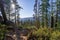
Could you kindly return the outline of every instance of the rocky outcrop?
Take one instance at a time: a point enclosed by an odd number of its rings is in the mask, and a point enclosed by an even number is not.
[[[16,33],[14,29],[15,28],[7,28],[8,32],[6,34],[5,40],[24,40],[28,40],[28,36],[27,36],[29,32],[27,29],[18,29],[18,33],[17,31],[18,35],[16,35]],[[7,38],[7,36],[8,36],[8,37]],[[18,36],[18,39],[17,38]]]

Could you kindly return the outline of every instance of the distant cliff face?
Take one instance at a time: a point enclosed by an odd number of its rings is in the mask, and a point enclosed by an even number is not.
[[[36,20],[32,17],[27,17],[29,18],[20,18],[20,21],[24,21],[22,22],[29,20],[33,21]]]
[[[24,22],[30,20],[31,21],[35,21],[35,18],[33,17],[28,17],[26,18],[20,18],[20,21]],[[43,18],[40,17],[40,21],[43,21],[41,19]]]

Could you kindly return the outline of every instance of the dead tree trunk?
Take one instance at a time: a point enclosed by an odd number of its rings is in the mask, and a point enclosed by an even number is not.
[[[1,11],[4,21],[5,24],[7,20],[7,19],[4,9],[3,1],[1,0],[0,1],[0,7]]]

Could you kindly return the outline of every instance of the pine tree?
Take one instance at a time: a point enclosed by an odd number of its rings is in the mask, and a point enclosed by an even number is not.
[[[47,18],[48,13],[48,9],[50,5],[49,4],[49,0],[41,0],[42,2],[41,7],[42,5],[41,9],[42,13],[42,25],[44,28],[44,22],[46,27],[47,25],[48,27],[48,16]]]
[[[52,4],[54,4],[53,0],[51,0],[51,27],[54,27],[54,11],[53,13],[54,9],[53,11],[54,5]]]
[[[34,18],[35,16],[35,25],[38,29],[40,26],[39,14],[38,11],[39,13],[38,9],[39,11],[38,6],[39,6],[38,3],[39,0],[35,0],[34,10],[35,14]]]
[[[56,28],[58,25],[58,16],[60,9],[60,0],[57,0],[56,3],[57,10],[56,15],[55,26]]]

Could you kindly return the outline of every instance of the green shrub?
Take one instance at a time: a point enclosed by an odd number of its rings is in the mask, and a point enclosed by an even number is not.
[[[5,32],[6,31],[5,28],[7,26],[0,24],[0,40],[2,40],[4,38]]]
[[[60,31],[56,30],[57,31],[53,31],[51,34],[51,36],[50,40],[60,40]]]
[[[40,28],[36,31],[33,31],[32,33],[32,37],[31,35],[29,36],[34,38],[35,36],[37,40],[60,40],[60,31],[58,30],[54,30],[51,28],[43,27],[45,28]]]

